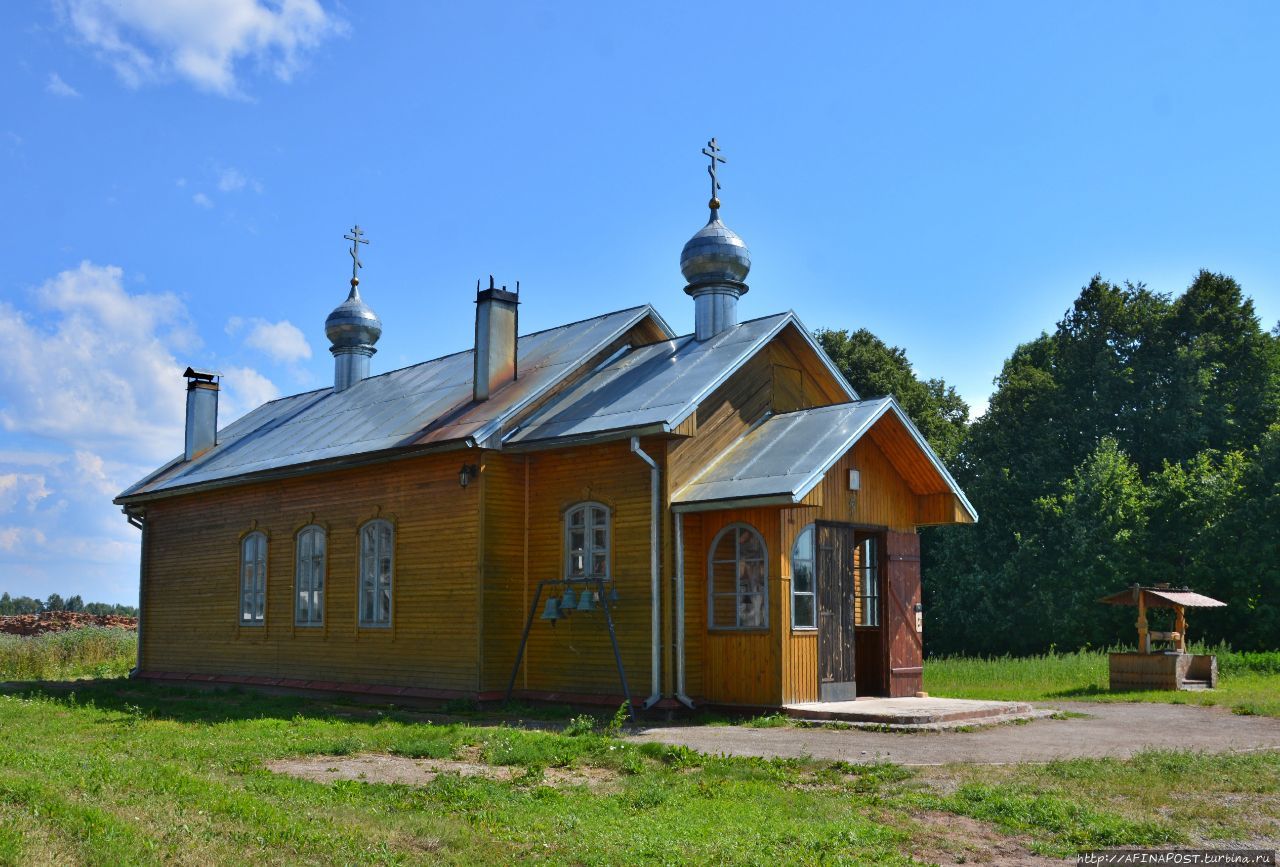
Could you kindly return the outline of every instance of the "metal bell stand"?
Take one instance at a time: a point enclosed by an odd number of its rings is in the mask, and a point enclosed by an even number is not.
[[[583,593],[591,593],[590,588],[593,584],[603,610],[621,686],[631,722],[635,722],[635,713],[619,647],[608,593],[605,588],[603,576],[592,579],[553,579],[539,582],[528,613],[516,659],[509,679],[505,700],[510,702],[533,622],[537,615],[538,607],[544,588],[564,586],[567,594],[572,593],[575,586],[579,587]],[[568,616],[574,609],[588,613],[593,609],[574,606],[561,606],[552,595],[548,601],[548,606],[555,604],[554,617],[543,617],[554,623],[561,616]]]

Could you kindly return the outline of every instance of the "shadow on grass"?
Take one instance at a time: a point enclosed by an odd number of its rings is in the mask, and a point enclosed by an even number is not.
[[[297,717],[375,724],[383,719],[402,722],[465,723],[473,725],[512,725],[529,728],[562,729],[574,714],[568,706],[531,706],[518,703],[482,708],[470,701],[447,702],[435,707],[343,696],[299,696],[237,686],[194,687],[159,684],[120,678],[103,680],[16,682],[0,684],[0,694],[24,698],[41,698],[153,719],[212,724],[267,718],[290,719]]]
[[[1044,693],[1046,698],[1083,698],[1113,695],[1112,691],[1107,687],[1096,685],[1083,686]]]

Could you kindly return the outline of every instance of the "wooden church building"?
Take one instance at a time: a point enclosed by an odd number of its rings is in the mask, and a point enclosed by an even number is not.
[[[325,322],[336,366],[333,386],[271,401],[218,430],[218,376],[188,368],[186,450],[115,499],[142,533],[138,678],[258,684],[444,699],[516,698],[666,707],[711,705],[765,707],[866,696],[910,696],[921,689],[921,576],[917,527],[974,522],[977,516],[950,474],[892,397],[860,399],[792,311],[739,321],[750,261],[746,245],[719,218],[713,141],[711,219],[684,246],[680,264],[695,310],[695,333],[677,336],[651,305],[614,311],[540,332],[518,334],[520,296],[492,285],[477,292],[473,347],[377,376],[369,368],[383,326],[357,289],[359,228],[350,236],[354,263],[350,294]]]

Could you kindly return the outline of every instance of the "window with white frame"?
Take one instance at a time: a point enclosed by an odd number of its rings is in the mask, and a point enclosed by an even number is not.
[[[383,519],[369,521],[360,530],[360,576],[359,621],[361,626],[385,627],[391,624],[392,601],[394,530],[390,522]]]
[[[733,524],[719,531],[712,544],[709,560],[709,627],[717,629],[739,629],[768,628],[767,574],[767,552],[763,539],[754,528],[746,524]]]
[[[879,627],[881,614],[880,604],[879,556],[877,538],[873,536],[865,538],[859,545],[855,554],[858,579],[858,590],[855,602],[857,626]]]
[[[296,538],[295,588],[295,623],[300,626],[317,626],[323,624],[326,553],[326,535],[323,528],[311,524],[299,531]]]
[[[608,509],[599,503],[589,502],[572,506],[565,514],[565,577],[570,579],[610,578],[609,556],[610,530]]]
[[[796,629],[807,629],[816,628],[815,579],[815,532],[813,524],[808,524],[797,537],[791,553],[791,595],[792,627]]]
[[[245,536],[241,543],[240,602],[240,624],[262,626],[265,621],[265,592],[267,561],[267,538],[264,532],[256,531]]]

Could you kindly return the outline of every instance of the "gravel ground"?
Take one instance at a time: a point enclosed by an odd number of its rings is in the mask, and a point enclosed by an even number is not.
[[[1280,748],[1280,719],[1258,716],[1237,716],[1222,708],[1145,703],[1098,703],[1064,702],[1041,706],[1089,714],[1089,718],[1046,719],[1022,725],[1002,725],[971,731],[892,733],[870,731],[795,727],[757,728],[737,726],[656,726],[631,735],[634,740],[681,744],[704,753],[770,757],[808,757],[855,762],[888,761],[906,765],[936,765],[954,762],[993,764],[1048,761],[1057,758],[1088,757],[1127,757],[1144,748],[1180,748],[1216,753]]]

